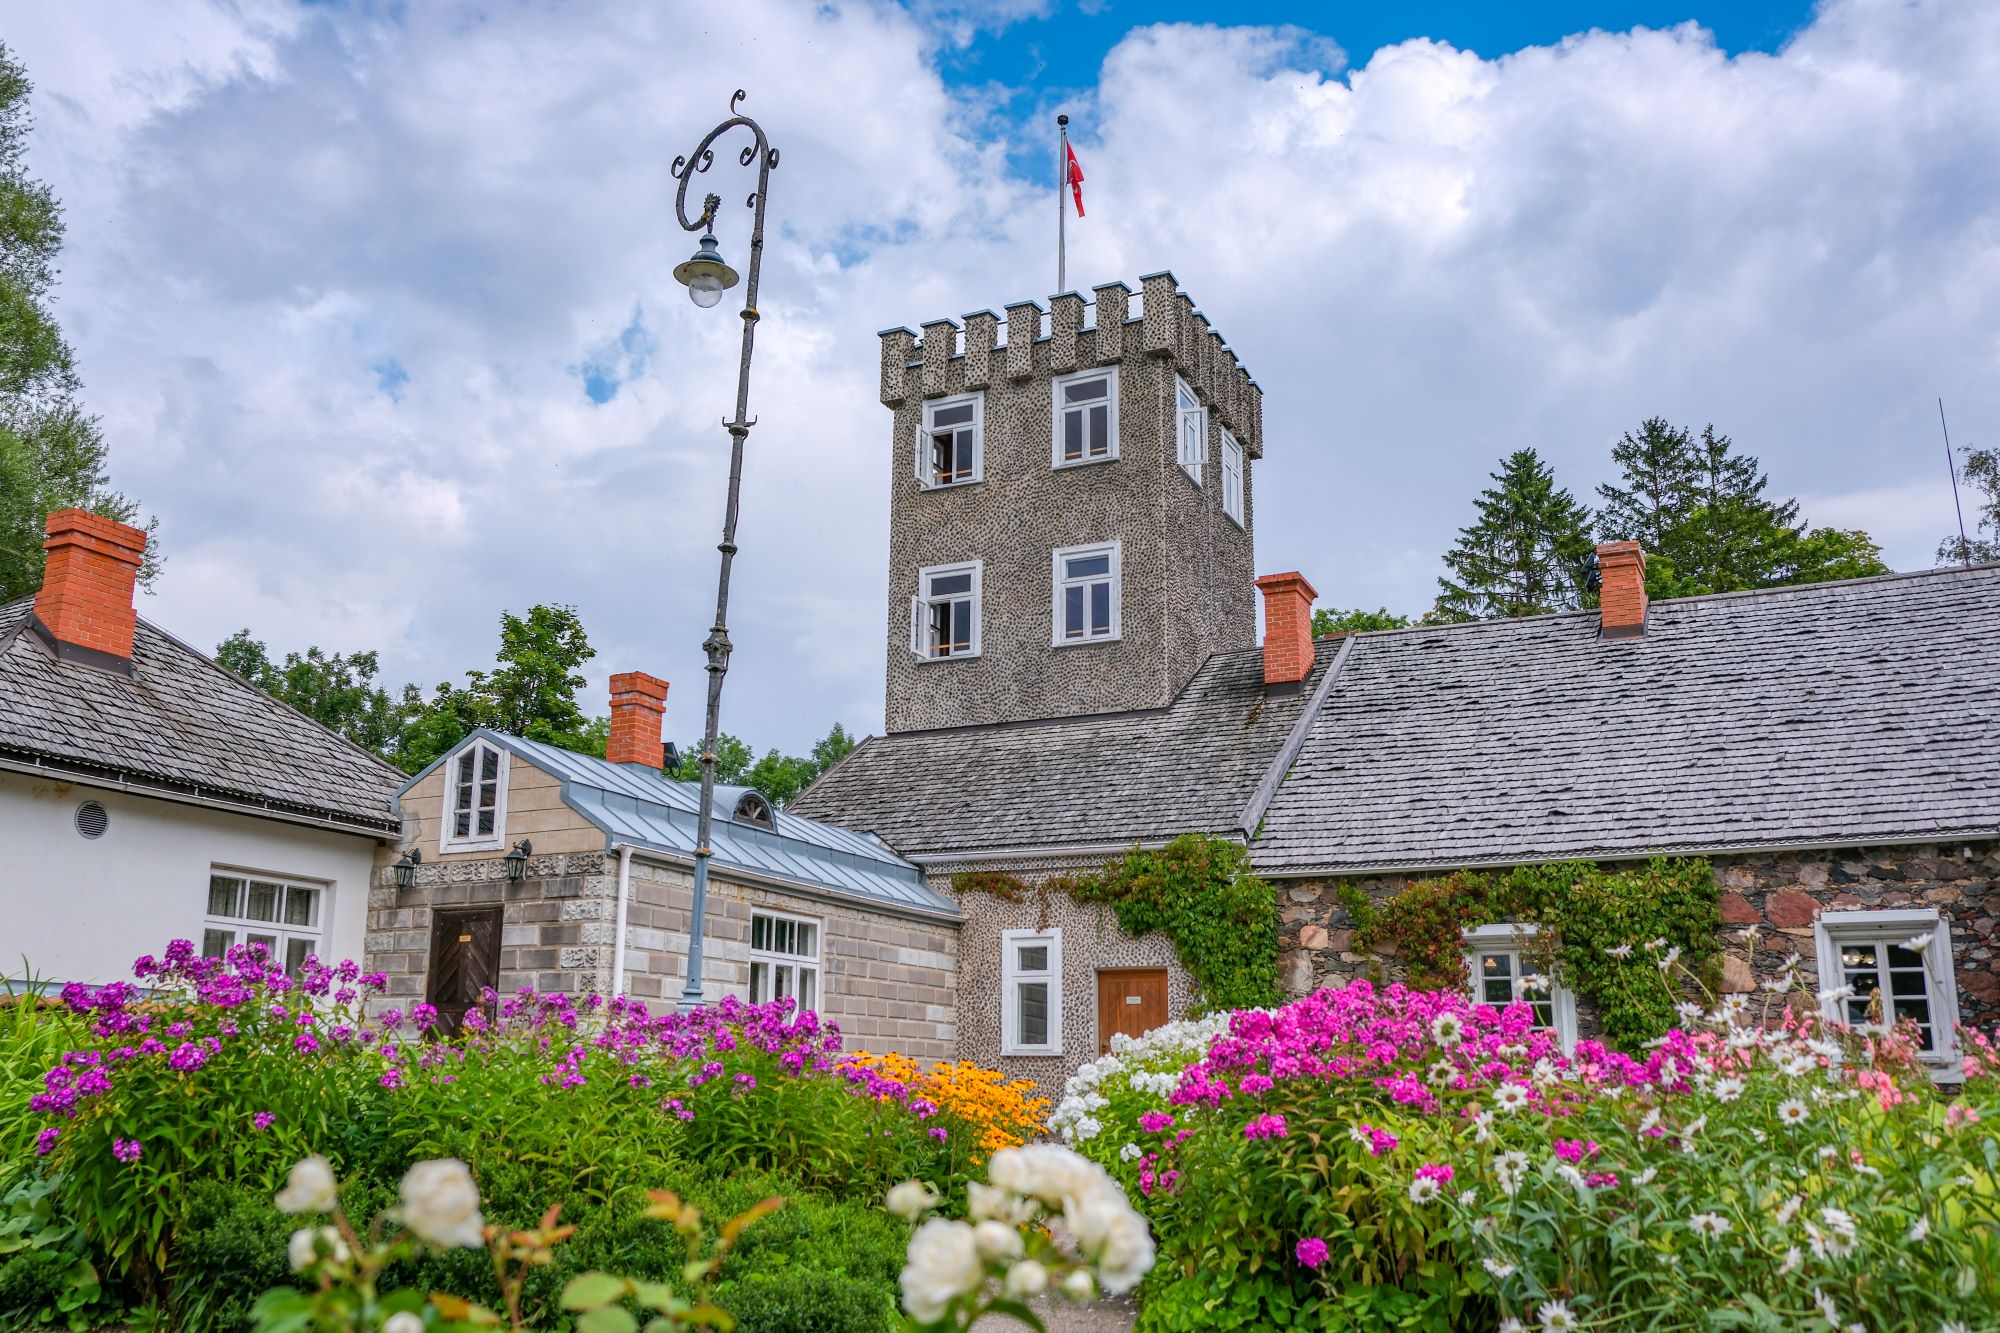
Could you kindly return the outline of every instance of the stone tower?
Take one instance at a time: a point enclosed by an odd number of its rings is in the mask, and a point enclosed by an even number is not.
[[[1004,322],[990,311],[882,333],[881,400],[893,410],[886,720],[889,732],[1160,707],[1169,703],[1213,652],[1255,647],[1251,463],[1262,455],[1261,391],[1173,278],[1164,272],[1142,278],[1139,299],[1123,282],[1096,287],[1093,302],[1074,292],[1008,306]]]

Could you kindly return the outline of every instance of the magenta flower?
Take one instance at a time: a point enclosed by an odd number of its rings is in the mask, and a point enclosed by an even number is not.
[[[253,1115],[252,1120],[254,1128],[260,1131],[268,1128],[276,1119],[274,1113],[267,1111],[262,1111]]]
[[[138,1161],[142,1153],[141,1143],[137,1139],[129,1140],[114,1138],[112,1152],[114,1157],[121,1162],[131,1164]]]
[[[931,1137],[939,1141],[946,1141],[948,1138],[948,1131],[942,1127],[931,1127],[928,1132]]]
[[[1419,1166],[1415,1172],[1415,1178],[1434,1180],[1441,1186],[1448,1184],[1454,1179],[1454,1169],[1448,1164],[1426,1163]]]
[[[1324,1240],[1318,1237],[1309,1237],[1300,1240],[1295,1247],[1295,1257],[1302,1266],[1314,1270],[1325,1263],[1329,1254],[1328,1248]]]
[[[60,1128],[54,1126],[43,1129],[36,1137],[36,1156],[46,1156],[53,1151],[62,1133]]]
[[[1286,1120],[1282,1114],[1268,1113],[1254,1118],[1245,1127],[1244,1134],[1247,1139],[1282,1138],[1288,1137],[1288,1128]]]
[[[1162,1132],[1175,1124],[1175,1118],[1172,1114],[1161,1112],[1145,1112],[1138,1119],[1139,1127],[1144,1131],[1150,1133]]]

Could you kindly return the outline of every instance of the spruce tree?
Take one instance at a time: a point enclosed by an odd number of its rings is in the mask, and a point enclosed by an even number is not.
[[[1577,608],[1588,603],[1587,580],[1593,548],[1590,511],[1557,485],[1552,471],[1531,448],[1510,454],[1477,501],[1477,520],[1461,531],[1454,549],[1444,556],[1448,575],[1439,579],[1440,591],[1433,618],[1448,621],[1527,616]]]
[[[1605,503],[1598,513],[1600,532],[1605,540],[1636,540],[1651,556],[1668,554],[1670,545],[1678,541],[1696,503],[1699,467],[1690,430],[1674,427],[1663,418],[1653,417],[1643,422],[1636,436],[1628,430],[1612,448],[1612,460],[1621,468],[1623,486],[1601,484],[1597,490]]]
[[[71,351],[48,306],[63,234],[60,206],[48,186],[29,177],[22,161],[32,121],[28,106],[31,84],[23,67],[0,42],[0,603],[34,592],[42,580],[44,519],[53,508],[82,507],[120,521],[132,521],[137,505],[108,488],[104,443],[98,422],[77,404],[79,381]],[[139,576],[149,586],[159,564],[152,542]]]

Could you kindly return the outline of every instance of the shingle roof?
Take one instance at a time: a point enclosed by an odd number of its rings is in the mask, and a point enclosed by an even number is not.
[[[398,827],[391,800],[404,774],[237,677],[143,619],[136,625],[132,677],[56,660],[37,636],[26,631],[31,599],[0,605],[0,761],[31,764],[88,779],[123,781],[173,794],[246,806],[275,817],[330,822],[372,833],[394,833]]]
[[[784,811],[775,812],[775,830],[731,820],[730,813],[747,788],[717,786],[710,842],[714,864],[804,887],[935,915],[958,916],[955,904],[929,886],[919,868],[863,834]],[[699,784],[672,781],[659,771],[580,754],[558,747],[481,729],[473,734],[486,737],[561,780],[563,800],[574,810],[607,832],[607,843],[625,843],[692,858],[699,812]],[[406,790],[428,773],[428,769],[405,782]]]
[[[2000,833],[2000,565],[1653,603],[1644,636],[1618,643],[1599,640],[1595,612],[1361,635],[1269,811],[1252,856],[1263,871],[1293,873],[1637,856],[1658,852],[1986,837]]]
[[[1320,644],[1314,671],[1297,693],[1267,697],[1260,649],[1216,654],[1204,666],[1166,709],[897,733],[868,739],[793,801],[791,809],[875,832],[906,856],[1123,845],[1161,840],[1191,831],[1240,833],[1245,809],[1338,650],[1335,644]]]

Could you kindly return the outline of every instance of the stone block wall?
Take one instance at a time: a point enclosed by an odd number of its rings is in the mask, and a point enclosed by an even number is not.
[[[1193,1002],[1194,986],[1171,941],[1158,932],[1135,938],[1121,930],[1107,905],[1080,903],[1065,893],[1053,890],[1045,894],[1030,892],[1015,902],[979,891],[953,895],[966,918],[959,935],[959,1057],[999,1070],[1009,1078],[1031,1080],[1049,1097],[1057,1098],[1071,1073],[1098,1055],[1097,974],[1100,969],[1163,967],[1167,971],[1169,1021],[1185,1018]],[[1007,930],[1051,930],[1061,930],[1061,1054],[1044,1056],[1002,1056],[1003,964],[1000,935]],[[1085,865],[1015,862],[1003,867],[956,867],[1004,870],[1032,888],[1055,875],[1101,869],[1101,861]],[[933,887],[951,896],[951,873],[941,869],[930,875]]]
[[[1818,975],[1814,923],[1821,911],[1935,907],[1949,927],[1962,1022],[1986,1028],[2000,1025],[2000,841],[1970,844],[1851,847],[1799,852],[1728,854],[1711,857],[1725,931],[1759,926],[1758,950],[1748,966],[1739,955],[1725,960],[1723,990],[1747,993],[1796,954],[1808,978]],[[1279,881],[1282,918],[1280,977],[1290,993],[1301,994],[1363,975],[1400,976],[1398,961],[1358,951],[1352,937],[1354,922],[1338,900],[1338,886],[1345,881],[1377,900],[1390,897],[1425,874]],[[1591,1032],[1588,1001],[1579,999],[1580,1031]]]

